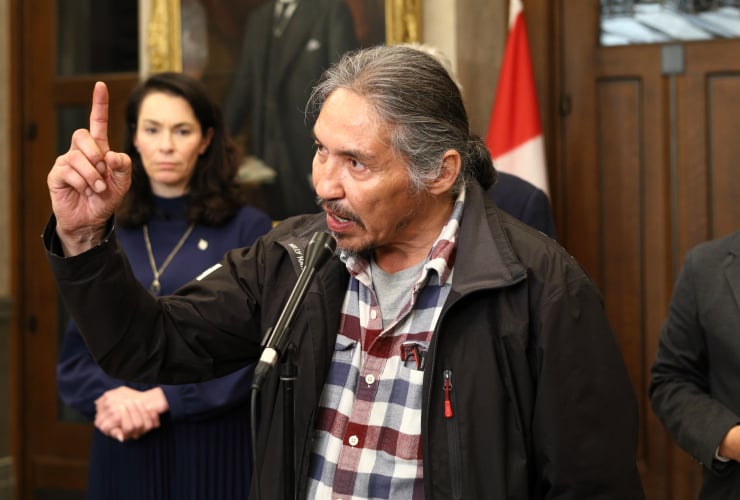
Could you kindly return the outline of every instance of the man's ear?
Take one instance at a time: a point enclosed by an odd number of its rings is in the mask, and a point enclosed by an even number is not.
[[[462,166],[462,160],[460,154],[457,150],[452,149],[446,151],[443,155],[442,162],[437,178],[430,184],[429,189],[432,194],[440,194],[449,191],[455,183],[460,173]]]

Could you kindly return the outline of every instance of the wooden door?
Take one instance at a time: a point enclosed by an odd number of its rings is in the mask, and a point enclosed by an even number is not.
[[[701,479],[701,468],[673,444],[650,408],[647,392],[650,372],[674,280],[687,248],[701,241],[727,234],[740,226],[740,178],[736,164],[740,148],[740,57],[740,40],[719,40],[666,45],[639,45],[607,47],[599,46],[599,2],[592,0],[561,0],[558,5],[558,19],[560,75],[558,104],[563,115],[557,128],[554,200],[558,209],[558,232],[564,244],[586,268],[603,292],[609,318],[621,346],[640,405],[639,465],[648,499],[655,500],[695,499]]]
[[[39,236],[50,214],[46,176],[56,157],[68,148],[72,130],[87,126],[92,88],[96,80],[107,81],[111,94],[111,142],[119,145],[123,127],[123,103],[138,77],[137,2],[100,1],[76,2],[37,0],[33,2],[19,2],[12,13],[19,30],[13,35],[17,49],[13,59],[20,75],[19,86],[15,95],[19,99],[17,127],[22,130],[17,164],[12,166],[19,183],[19,212],[15,214],[19,237],[13,244],[19,263],[16,295],[18,304],[14,332],[19,358],[15,364],[15,447],[19,499],[66,499],[83,498],[92,425],[75,418],[58,400],[55,376],[57,349],[66,318],[47,264]]]

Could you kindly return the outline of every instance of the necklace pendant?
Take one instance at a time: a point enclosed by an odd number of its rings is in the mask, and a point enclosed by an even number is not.
[[[158,278],[165,270],[175,256],[183,246],[191,233],[195,227],[195,223],[191,223],[178,242],[166,258],[161,267],[157,268],[149,235],[148,227],[145,223],[142,228],[146,250],[152,272],[154,278],[149,288],[150,293],[155,296],[159,296],[161,292],[161,286]]]

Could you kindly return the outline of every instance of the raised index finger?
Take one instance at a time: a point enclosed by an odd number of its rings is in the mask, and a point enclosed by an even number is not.
[[[94,87],[91,112],[90,117],[90,125],[89,130],[91,135],[104,155],[109,151],[108,134],[109,99],[109,95],[106,83],[98,81]]]

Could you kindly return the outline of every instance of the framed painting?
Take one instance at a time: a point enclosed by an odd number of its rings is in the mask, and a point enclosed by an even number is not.
[[[166,70],[181,71],[204,63],[203,47],[209,47],[204,65],[214,67],[221,62],[228,65],[221,70],[229,72],[228,62],[234,62],[248,16],[255,9],[268,2],[264,0],[246,0],[238,3],[233,0],[139,0],[140,7],[142,39],[140,45],[142,75]],[[384,42],[390,44],[421,41],[421,0],[345,0],[353,15],[358,42],[362,47]],[[223,50],[226,54],[215,54],[216,50]],[[206,39],[206,45],[197,43]]]

